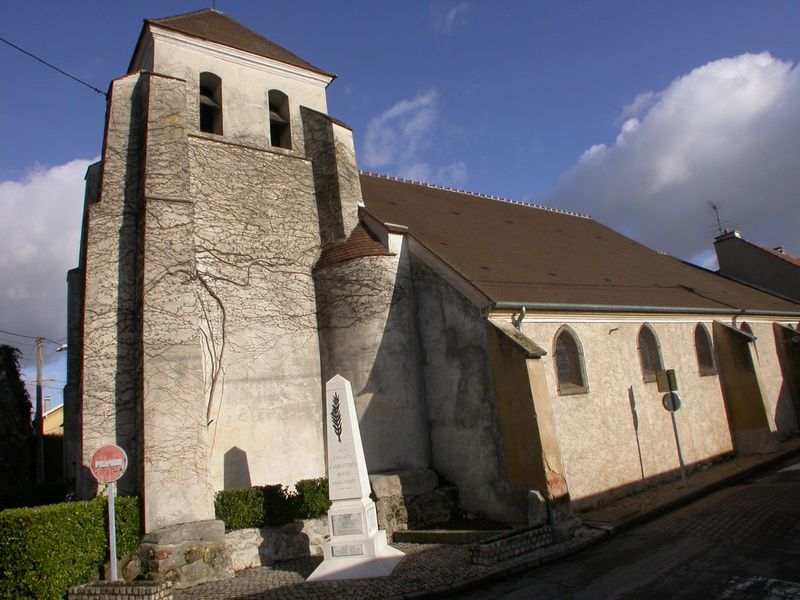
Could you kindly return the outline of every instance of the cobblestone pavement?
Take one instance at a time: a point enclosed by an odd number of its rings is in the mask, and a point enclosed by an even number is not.
[[[284,599],[329,598],[333,597],[364,600],[374,598],[401,597],[405,594],[421,590],[434,588],[481,575],[484,569],[470,565],[468,546],[452,546],[397,543],[392,545],[406,553],[406,557],[388,578],[352,580],[337,582],[305,582],[305,578],[320,564],[321,556],[281,562],[273,566],[248,569],[239,573],[234,579],[206,584],[174,592],[175,600],[216,599]]]

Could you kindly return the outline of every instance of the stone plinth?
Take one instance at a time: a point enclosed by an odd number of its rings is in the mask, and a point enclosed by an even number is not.
[[[151,532],[145,535],[132,560],[127,563],[123,569],[123,575],[127,580],[143,576],[150,580],[175,582],[176,587],[183,587],[234,576],[231,565],[230,548],[225,545],[224,522],[217,520],[210,520],[172,526]]]

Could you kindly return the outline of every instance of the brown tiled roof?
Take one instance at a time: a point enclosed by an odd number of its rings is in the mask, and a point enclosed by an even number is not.
[[[389,256],[394,255],[374,237],[360,222],[354,229],[346,241],[326,249],[322,253],[317,263],[316,268],[322,268],[337,263],[357,258],[372,256]]]
[[[145,19],[145,27],[150,24],[169,29],[191,36],[214,42],[319,73],[334,78],[334,74],[324,71],[313,65],[220,12],[213,9],[204,9],[199,11],[158,19]]]
[[[362,173],[361,184],[367,212],[379,221],[401,224],[409,227],[409,233],[494,302],[542,303],[560,305],[588,305],[608,307],[657,307],[687,309],[786,311],[800,313],[800,306],[649,249],[587,217],[476,195]]]

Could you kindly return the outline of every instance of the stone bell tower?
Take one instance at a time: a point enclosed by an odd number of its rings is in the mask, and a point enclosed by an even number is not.
[[[326,88],[335,78],[215,10],[203,11],[145,22],[127,74],[111,83],[102,160],[89,170],[80,265],[70,273],[70,369],[66,394],[68,434],[79,440],[73,460],[80,495],[93,496],[95,487],[85,468],[96,447],[113,442],[128,451],[131,467],[119,487],[123,492],[143,495],[146,532],[177,524],[213,519],[213,493],[225,488],[295,481],[324,475],[322,391],[313,270],[323,248],[345,240],[357,223],[361,194],[351,129],[327,115]]]

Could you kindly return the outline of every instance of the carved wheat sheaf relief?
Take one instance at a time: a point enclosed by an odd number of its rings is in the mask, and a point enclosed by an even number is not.
[[[339,407],[340,400],[338,394],[334,392],[332,407],[330,414],[333,429],[337,436],[339,443],[341,443],[342,421],[340,412]]]

